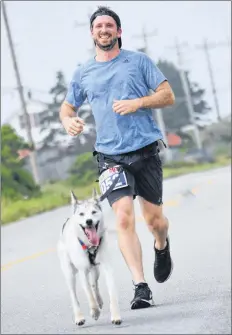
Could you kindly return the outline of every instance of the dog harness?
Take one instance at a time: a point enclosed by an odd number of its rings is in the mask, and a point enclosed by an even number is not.
[[[79,243],[80,243],[83,250],[84,251],[88,253],[89,260],[91,265],[97,265],[100,263],[95,263],[96,255],[102,241],[102,237],[100,238],[99,245],[97,247],[93,246],[88,247],[78,236]],[[65,227],[69,219],[69,217],[64,223],[62,229],[62,234],[63,232]]]
[[[82,247],[83,251],[87,252],[88,254],[89,260],[91,265],[95,265],[95,266],[99,264],[100,263],[95,263],[95,261],[98,249],[99,249],[102,239],[102,236],[100,239],[99,245],[96,247],[92,246],[88,247],[79,237],[78,239]]]

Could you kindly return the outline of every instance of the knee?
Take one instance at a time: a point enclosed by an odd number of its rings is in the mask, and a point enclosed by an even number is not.
[[[153,230],[157,230],[165,228],[167,225],[167,220],[162,213],[154,213],[156,212],[144,215],[149,229],[153,231]]]
[[[134,230],[134,219],[133,214],[127,211],[118,211],[117,214],[117,230],[120,231],[130,231]]]

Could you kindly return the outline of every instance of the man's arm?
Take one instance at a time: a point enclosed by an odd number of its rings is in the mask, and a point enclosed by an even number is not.
[[[174,94],[165,76],[151,59],[147,55],[143,54],[141,56],[140,68],[142,73],[144,77],[145,83],[148,89],[153,91],[154,93],[149,96],[147,96],[131,100],[118,100],[113,102],[113,110],[121,115],[126,115],[126,114],[135,112],[139,109],[150,108],[162,108],[174,104],[175,100]]]
[[[64,101],[61,106],[60,112],[59,117],[60,115],[60,119],[67,133],[72,136],[75,136],[79,134],[83,131],[84,121],[80,118],[76,116],[76,111],[75,113],[76,108],[72,105],[66,101]]]
[[[74,136],[78,135],[83,131],[84,121],[80,118],[76,116],[76,112],[79,107],[83,104],[86,98],[86,95],[81,85],[81,74],[82,68],[78,67],[74,73],[73,77],[69,85],[65,99],[61,106],[59,115],[62,123],[65,129],[69,135]]]
[[[138,99],[139,108],[162,108],[167,106],[172,105],[175,103],[175,97],[172,89],[168,81],[163,81],[157,88],[154,93],[149,96],[146,96]]]
[[[147,55],[143,54],[141,61],[141,70],[144,76],[145,81],[148,88],[154,92],[154,93],[149,96],[141,97],[138,102],[140,103],[140,108],[161,108],[165,107],[169,105],[173,105],[175,101],[175,97],[171,87],[167,79],[154,62]]]
[[[175,100],[175,97],[173,92],[168,82],[164,81],[157,87],[152,95],[130,100],[118,100],[114,101],[113,106],[113,110],[117,113],[121,115],[125,115],[129,113],[136,112],[138,109],[143,108],[161,108],[174,104]]]
[[[69,118],[74,117],[76,116],[75,107],[66,101],[64,101],[61,106],[59,115],[60,117],[61,122],[63,122],[63,119],[67,117]]]

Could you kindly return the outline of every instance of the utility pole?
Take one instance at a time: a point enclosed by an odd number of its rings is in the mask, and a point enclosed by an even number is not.
[[[145,25],[143,25],[142,30],[142,34],[140,35],[133,35],[133,38],[141,38],[143,41],[144,47],[141,49],[139,50],[143,50],[147,55],[149,53],[148,48],[148,38],[150,37],[157,36],[158,30],[156,29],[151,32],[146,32]]]
[[[177,54],[180,76],[184,92],[187,105],[188,112],[189,114],[191,124],[192,122],[194,134],[196,144],[198,149],[202,149],[201,137],[200,139],[200,134],[196,121],[194,117],[194,109],[189,86],[187,79],[183,66],[183,60],[181,51],[181,47],[177,39],[175,41],[175,47]]]
[[[211,83],[213,97],[214,97],[215,106],[218,120],[219,121],[221,120],[219,106],[216,90],[214,79],[213,75],[212,66],[209,53],[207,40],[205,38],[203,45],[204,50],[207,62],[208,69]]]
[[[156,111],[157,122],[161,131],[163,136],[163,140],[166,145],[166,148],[164,150],[165,160],[166,162],[170,162],[172,159],[171,152],[169,147],[168,140],[166,134],[166,129],[165,124],[163,118],[162,111],[159,107]]]
[[[30,120],[26,105],[26,103],[24,97],[23,87],[21,81],[18,67],[12,38],[9,24],[7,14],[6,8],[5,1],[2,1],[2,8],[3,16],[5,23],[8,40],[12,58],[14,70],[15,72],[17,83],[17,88],[21,102],[22,109],[24,114],[28,141],[31,148],[30,159],[33,177],[36,184],[39,184],[38,169],[37,171],[36,156],[35,149],[33,140],[32,135]]]
[[[225,46],[230,44],[230,42],[222,42],[214,44],[211,43],[210,45],[207,40],[205,38],[202,45],[197,45],[196,48],[201,49],[203,49],[204,52],[206,57],[207,65],[210,79],[213,97],[214,99],[215,107],[218,121],[221,121],[220,111],[217,94],[216,87],[214,79],[212,65],[210,57],[209,49],[221,46]]]
[[[167,138],[166,133],[166,129],[165,124],[163,118],[162,110],[160,109],[156,109],[155,111],[158,125],[162,133],[164,141],[166,145],[166,149],[164,150],[165,160],[167,162],[169,162],[171,159],[171,154]],[[144,47],[139,49],[139,51],[141,51],[149,55],[148,48],[148,38],[150,37],[157,36],[157,29],[156,29],[151,32],[147,33],[144,25],[143,24],[142,33],[141,35],[135,35],[132,37],[137,38],[142,38]]]

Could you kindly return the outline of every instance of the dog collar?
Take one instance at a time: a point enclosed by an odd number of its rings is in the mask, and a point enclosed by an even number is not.
[[[88,252],[88,250],[93,248],[94,249],[98,249],[99,245],[100,247],[101,239],[103,238],[101,238],[98,246],[87,246],[78,236],[78,239],[81,245],[83,250],[86,251],[87,250]]]
[[[83,250],[88,250],[88,246],[79,238],[78,239],[81,245]]]

